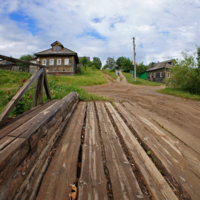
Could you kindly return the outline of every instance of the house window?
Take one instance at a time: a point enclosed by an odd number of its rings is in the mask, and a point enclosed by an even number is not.
[[[57,59],[57,65],[61,65],[61,59]]]
[[[54,59],[50,59],[50,65],[54,65]]]
[[[167,75],[168,79],[170,76],[170,72],[168,72]]]
[[[65,59],[65,65],[69,65],[69,59]]]
[[[46,59],[43,59],[42,61],[42,65],[46,65]]]
[[[160,77],[162,77],[162,72],[160,72]]]
[[[156,78],[156,73],[154,73],[154,78]]]

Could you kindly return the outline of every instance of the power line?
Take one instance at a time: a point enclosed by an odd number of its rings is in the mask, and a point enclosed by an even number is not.
[[[173,10],[174,13],[176,11],[179,12],[187,5],[191,3],[189,2],[188,4],[188,2],[182,5],[182,6],[177,9]],[[152,30],[150,30],[146,32],[146,34],[141,35],[144,37],[140,37],[140,41],[141,40],[147,35],[147,33],[151,31]],[[158,23],[162,23],[168,18],[164,18],[166,19],[162,19],[161,21],[158,21]],[[171,19],[173,17],[171,16],[167,19]],[[174,15],[173,12],[172,14]]]

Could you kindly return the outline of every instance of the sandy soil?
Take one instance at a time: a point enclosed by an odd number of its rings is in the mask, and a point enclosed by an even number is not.
[[[158,124],[166,129],[181,140],[184,143],[199,154],[200,154],[200,102],[191,100],[187,100],[182,98],[161,94],[156,92],[156,90],[164,88],[166,86],[138,86],[130,84],[126,82],[125,78],[124,76],[122,81],[109,81],[108,84],[96,86],[87,86],[81,87],[92,93],[96,93],[108,97],[112,98],[116,101],[125,102],[131,102],[148,117],[153,119]]]

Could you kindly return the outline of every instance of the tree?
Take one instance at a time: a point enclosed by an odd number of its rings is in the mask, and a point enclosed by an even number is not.
[[[82,63],[86,70],[86,66],[88,62],[88,60],[86,56],[85,56],[79,60],[79,63]]]
[[[122,62],[122,70],[123,68],[125,72],[127,72],[131,70],[133,70],[133,65],[130,59],[128,58],[124,58]]]
[[[103,69],[109,68],[108,67],[108,65],[106,63],[103,67]]]
[[[18,59],[25,61],[29,62],[29,61],[36,56],[28,54],[27,55],[23,55]],[[18,63],[16,64],[19,66],[29,67],[28,66],[28,64]]]
[[[96,57],[93,57],[93,63],[97,69],[101,69],[102,65],[100,58]]]
[[[108,66],[108,68],[112,69],[110,68],[115,67],[115,62],[114,58],[108,57],[106,61],[106,63]]]
[[[148,66],[143,64],[143,62],[142,62],[138,65],[136,65],[136,72],[139,74],[144,73],[147,69],[151,68]]]
[[[200,68],[200,47],[198,47],[197,50],[197,63],[199,70]]]
[[[197,68],[197,64],[196,64],[194,56],[189,56],[187,52],[187,51],[183,52],[182,53],[182,54],[184,58],[183,60],[176,60],[176,64],[174,67],[170,68],[170,71],[172,75],[167,81],[168,86],[172,87],[173,88],[189,92],[193,94],[200,94],[200,68]]]
[[[120,68],[122,65],[122,63],[124,59],[123,55],[122,57],[119,57],[116,62],[116,63]]]
[[[148,66],[150,67],[150,68],[154,66],[154,64],[157,64],[153,62],[151,62],[151,64],[150,62]]]

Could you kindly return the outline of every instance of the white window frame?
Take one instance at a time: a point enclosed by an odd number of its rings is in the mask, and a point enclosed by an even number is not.
[[[54,59],[50,59],[50,65],[55,65],[54,64]],[[52,64],[51,63],[51,61],[53,61]]]
[[[48,60],[44,59],[42,61],[42,65],[46,65],[47,61]]]
[[[160,71],[160,77],[164,76],[163,75],[162,71],[161,73]]]
[[[57,64],[57,65],[61,65],[61,59],[57,59]],[[60,62],[59,64],[58,62],[59,60]]]
[[[69,59],[65,59],[65,65],[70,65],[69,64]],[[68,61],[67,64],[66,63],[66,61]]]

